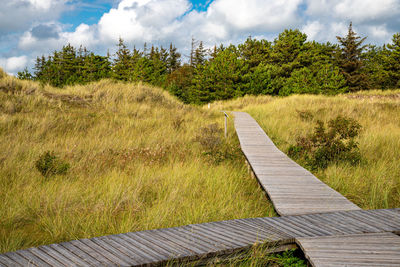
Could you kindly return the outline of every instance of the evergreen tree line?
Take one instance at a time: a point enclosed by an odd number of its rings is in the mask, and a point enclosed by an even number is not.
[[[17,74],[19,78],[35,80],[60,87],[67,85],[86,83],[104,78],[111,78],[131,82],[141,81],[163,87],[186,103],[199,104],[242,96],[248,94],[257,95],[262,94],[283,95],[310,93],[315,94],[333,94],[363,90],[400,88],[400,33],[394,34],[391,43],[384,46],[364,45],[365,40],[354,32],[350,23],[347,35],[343,37],[337,37],[339,44],[321,43],[307,40],[307,35],[297,30],[285,30],[272,42],[265,40],[257,40],[250,37],[242,44],[216,47],[207,50],[202,43],[193,39],[188,63],[182,64],[181,55],[171,43],[170,48],[156,47],[130,50],[120,38],[118,45],[118,50],[114,56],[99,56],[81,47],[77,49],[69,45],[63,47],[61,51],[55,51],[50,57],[37,57],[33,75],[26,70]]]

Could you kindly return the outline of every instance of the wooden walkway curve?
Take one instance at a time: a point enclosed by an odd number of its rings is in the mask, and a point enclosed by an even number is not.
[[[300,166],[277,148],[253,118],[249,114],[242,112],[234,112],[235,118],[235,126],[242,150],[248,161],[260,184],[268,195],[273,204],[276,211],[281,216],[301,214],[329,212],[333,211],[356,210],[361,210],[358,206],[353,203],[321,181],[304,168]]]
[[[259,243],[265,244],[272,251],[281,251],[298,245],[313,266],[400,266],[400,221],[400,209],[389,209],[364,211],[291,160],[283,153],[279,151],[260,127],[248,114],[235,112],[235,125],[243,151],[257,178],[272,201],[277,211],[283,217],[250,218],[190,225],[179,227],[135,232],[77,240],[0,254],[0,267],[5,266],[128,266],[161,265],[171,262],[202,261],[218,256],[227,256],[245,251]]]

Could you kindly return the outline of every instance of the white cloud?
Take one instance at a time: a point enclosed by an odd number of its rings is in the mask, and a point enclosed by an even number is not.
[[[17,72],[25,67],[28,61],[28,60],[27,56],[23,55],[25,56],[14,57],[4,58],[0,58],[0,66],[7,72],[12,74]]]
[[[171,32],[171,27],[177,20],[177,18],[181,16],[190,9],[190,3],[186,0],[122,0],[119,5],[103,15],[98,24],[100,38],[108,43],[115,43],[118,38],[120,37],[130,42],[134,41],[141,42],[150,42],[164,37],[166,33]]]
[[[61,13],[67,8],[67,0],[9,0],[7,1],[1,1],[0,16],[0,34],[8,33],[27,30],[32,24],[45,21],[55,20],[59,18]]]
[[[356,22],[361,22],[375,20],[386,20],[394,15],[398,15],[400,3],[396,0],[378,0],[380,1],[372,0],[344,0],[340,1],[337,1],[337,3],[334,7],[334,11],[337,16],[344,19],[348,19],[352,20]]]
[[[90,26],[86,24],[81,24],[76,28],[74,32],[67,32],[61,33],[61,37],[64,41],[64,46],[67,42],[76,47],[79,47],[80,45],[84,46],[89,47],[98,43],[98,41],[96,38],[96,26]]]
[[[367,29],[368,33],[367,34],[369,39],[375,41],[379,40],[383,40],[385,43],[389,43],[391,39],[393,34],[391,34],[388,30],[386,25],[384,24],[382,25],[378,25],[368,26]]]
[[[294,26],[298,19],[297,12],[299,5],[302,1],[300,0],[280,0],[276,1],[270,0],[249,0],[245,1],[239,0],[215,0],[209,7],[208,14],[208,18],[226,22],[227,24],[231,25],[238,30],[260,30],[271,31],[280,30],[285,27]]]
[[[327,0],[306,0],[307,7],[306,12],[308,15],[318,17],[323,19],[323,15],[329,19],[333,18],[351,21],[358,23],[374,21],[378,20],[379,21],[386,20],[391,17],[395,17],[399,15],[400,11],[400,1],[396,0],[339,0],[335,1]]]
[[[319,36],[322,31],[323,31],[325,27],[318,21],[311,21],[313,22],[308,22],[307,24],[303,26],[302,31],[303,32],[307,34],[308,40],[314,40],[319,39],[320,36]]]

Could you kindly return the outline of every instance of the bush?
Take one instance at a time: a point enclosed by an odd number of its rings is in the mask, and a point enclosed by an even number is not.
[[[303,158],[310,167],[314,169],[319,168],[326,168],[331,162],[347,162],[353,165],[359,163],[361,159],[361,155],[359,151],[358,144],[354,139],[357,137],[361,129],[361,125],[358,122],[351,118],[343,117],[339,115],[335,119],[329,120],[327,129],[323,122],[318,120],[317,125],[313,133],[305,137],[301,137],[297,139],[297,144],[289,147],[288,151],[288,155],[294,158]]]
[[[36,162],[35,165],[38,171],[45,177],[47,177],[58,174],[62,175],[66,174],[70,166],[69,164],[57,158],[57,157],[53,152],[47,151],[46,152],[42,154]]]

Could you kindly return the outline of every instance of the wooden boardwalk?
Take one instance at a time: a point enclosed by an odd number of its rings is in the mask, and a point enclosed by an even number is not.
[[[277,211],[282,217],[250,218],[190,225],[178,227],[135,232],[84,239],[15,251],[0,255],[0,266],[129,266],[162,265],[169,262],[176,263],[197,261],[204,262],[211,258],[237,255],[261,243],[267,246],[271,252],[280,251],[298,246],[303,250],[306,257],[313,266],[400,266],[400,237],[395,234],[400,234],[400,209],[370,210],[365,212],[291,160],[283,153],[279,151],[260,127],[248,114],[236,112],[235,117],[235,125],[243,151],[256,176],[272,201]]]
[[[268,195],[273,204],[275,209],[279,215],[283,216],[301,214],[318,213],[335,211],[354,210],[360,210],[359,207],[331,188],[318,179],[308,171],[293,161],[276,147],[258,124],[249,114],[242,112],[234,112],[235,118],[235,126],[242,150],[248,161],[260,184]]]
[[[296,163],[278,149],[257,123],[249,114],[241,112],[235,112],[235,126],[243,152],[260,184],[268,195],[278,213],[283,216],[299,214],[306,214],[321,213],[333,211],[356,211],[361,209],[336,191],[332,189]],[[380,233],[365,231],[364,233],[354,234],[334,234],[327,236],[303,237],[295,239],[309,261],[314,266],[400,266],[400,237],[391,233]],[[364,223],[372,218],[360,217],[358,222],[354,221],[352,227],[357,227]],[[332,217],[332,225],[339,226],[343,222]],[[382,218],[388,219],[387,214],[381,214]]]
[[[241,219],[190,225],[179,227],[128,233],[78,240],[12,252],[0,255],[0,266],[126,266],[159,265],[172,260],[181,261],[205,260],[211,257],[228,255],[246,250],[258,243],[265,243],[274,251],[281,251],[288,248],[294,247],[296,240],[305,248],[306,254],[314,263],[324,262],[324,244],[329,243],[330,238],[335,241],[341,237],[349,239],[349,235],[361,235],[362,237],[364,233],[400,233],[400,208],[391,210],[349,211],[318,214],[311,214],[294,216]],[[397,251],[393,251],[398,245],[399,237],[391,234],[393,240],[389,239],[389,234],[385,234],[383,255],[399,255]],[[371,248],[372,244],[367,242],[364,249]],[[392,241],[397,245],[389,248]],[[316,247],[321,250],[315,252],[312,248]],[[377,243],[377,247],[383,247]],[[389,254],[385,254],[387,249]]]

